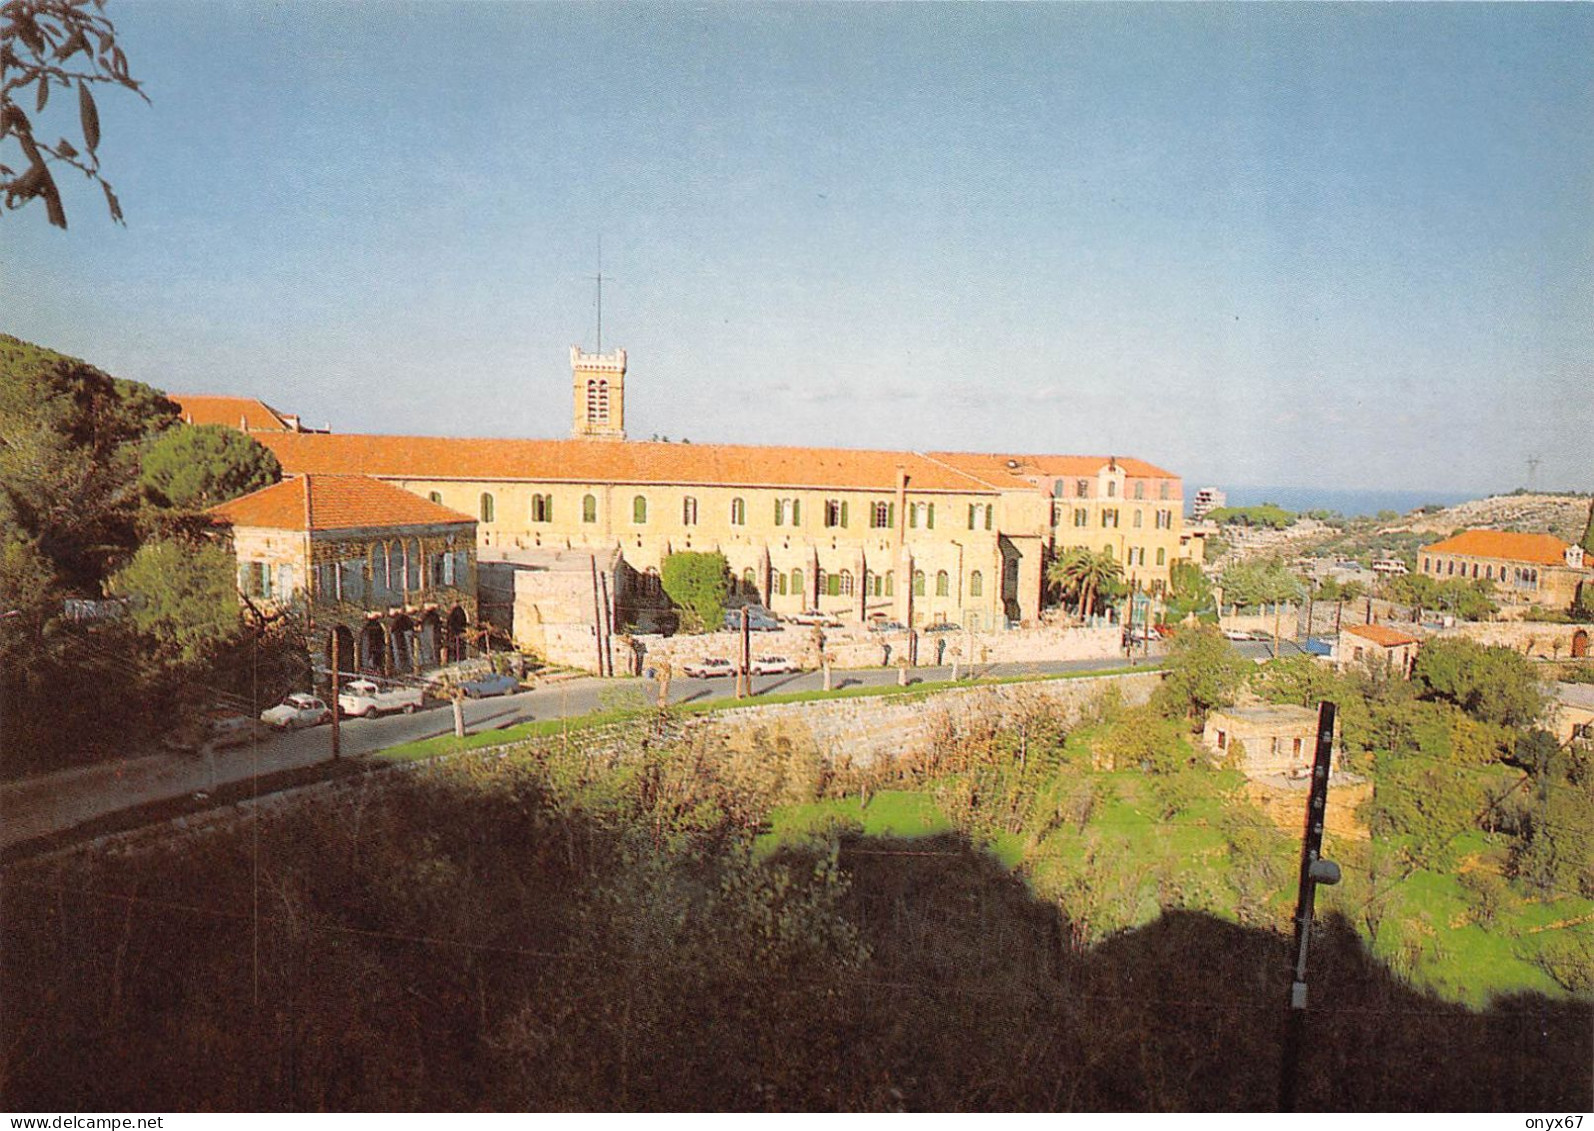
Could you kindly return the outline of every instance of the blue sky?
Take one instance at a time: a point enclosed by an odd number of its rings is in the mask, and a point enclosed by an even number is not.
[[[106,93],[101,154],[129,219],[118,229],[88,186],[68,185],[71,231],[50,230],[37,207],[0,218],[0,328],[174,391],[248,393],[342,431],[559,436],[569,428],[568,345],[595,346],[593,275],[601,236],[605,275],[604,344],[630,350],[628,425],[633,436],[793,444],[1135,454],[1199,483],[1487,491],[1522,485],[1531,454],[1540,484],[1594,489],[1594,9],[1586,5],[860,5],[222,4],[111,0],[108,11],[153,105]]]

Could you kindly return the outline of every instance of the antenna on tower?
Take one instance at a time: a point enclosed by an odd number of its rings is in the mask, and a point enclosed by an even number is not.
[[[596,276],[597,300],[597,353],[602,354],[602,286],[603,282],[602,263],[601,234],[598,238],[597,255],[598,272]]]
[[[1535,455],[1527,457],[1526,461],[1528,470],[1528,475],[1527,490],[1531,493],[1536,492],[1536,478],[1537,468],[1541,460],[1540,456]]]

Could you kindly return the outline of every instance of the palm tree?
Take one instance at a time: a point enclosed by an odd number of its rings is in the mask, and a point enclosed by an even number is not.
[[[1074,547],[1048,567],[1046,575],[1048,581],[1060,586],[1065,597],[1072,596],[1076,598],[1079,615],[1084,618],[1094,612],[1097,598],[1103,590],[1122,578],[1122,568],[1109,549],[1094,553],[1083,547]]]

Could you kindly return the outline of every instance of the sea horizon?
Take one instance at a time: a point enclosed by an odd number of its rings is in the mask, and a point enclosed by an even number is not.
[[[1348,518],[1376,515],[1384,510],[1403,515],[1428,505],[1450,506],[1507,492],[1434,491],[1402,489],[1338,489],[1309,486],[1226,486],[1213,484],[1226,493],[1228,506],[1241,507],[1273,503],[1289,511],[1300,513],[1316,510],[1335,511]],[[1193,487],[1186,483],[1187,503],[1203,483]]]

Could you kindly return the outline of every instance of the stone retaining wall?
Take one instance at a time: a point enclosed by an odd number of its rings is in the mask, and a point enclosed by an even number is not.
[[[918,633],[917,665],[950,665],[956,657],[963,663],[1043,662],[1100,659],[1121,656],[1122,632],[1117,626],[1094,628],[1037,628],[985,633]],[[630,637],[630,657],[625,639],[615,637],[615,673],[642,674],[665,659],[678,671],[684,663],[714,657],[737,660],[740,639],[734,631],[694,635],[639,635]],[[908,632],[872,632],[856,627],[823,629],[824,648],[835,656],[834,666],[839,669],[877,667],[891,664],[913,652],[913,643]],[[818,669],[820,632],[808,626],[786,626],[777,631],[751,633],[751,654],[784,656],[806,669]]]

